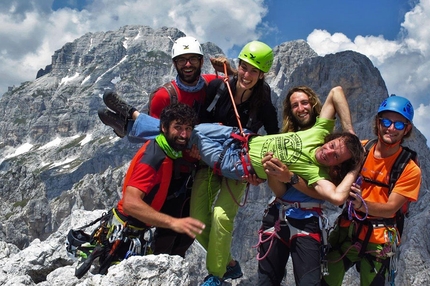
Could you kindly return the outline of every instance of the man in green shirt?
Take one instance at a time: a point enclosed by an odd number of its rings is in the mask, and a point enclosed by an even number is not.
[[[239,180],[248,175],[254,173],[261,179],[266,179],[266,174],[261,160],[267,152],[270,152],[283,163],[287,165],[290,171],[307,181],[308,184],[313,186],[318,193],[328,198],[333,204],[342,205],[349,195],[350,188],[358,173],[365,153],[358,137],[354,135],[349,108],[345,96],[341,87],[335,87],[330,92],[323,106],[319,117],[313,127],[305,131],[271,135],[250,136],[246,139],[239,132],[238,128],[213,124],[198,124],[194,130],[188,146],[197,145],[202,159],[208,166],[213,166],[214,170],[226,177]],[[334,125],[334,119],[336,114],[341,119],[342,129],[347,132],[331,134]],[[157,130],[151,130],[151,125],[157,126],[157,120],[147,117],[147,136],[155,135]],[[342,181],[336,186],[332,181],[334,173],[341,176]],[[338,171],[332,172],[335,168]]]

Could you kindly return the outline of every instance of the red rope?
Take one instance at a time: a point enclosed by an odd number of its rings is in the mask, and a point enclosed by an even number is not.
[[[271,232],[271,233],[267,230],[263,231],[261,228],[259,231],[259,239],[258,243],[252,248],[259,248],[260,245],[270,240],[270,243],[268,248],[266,252],[263,256],[260,256],[259,250],[256,259],[259,261],[265,259],[269,253],[272,247],[274,239],[278,238],[281,242],[287,245],[288,245],[288,242],[284,241],[277,233],[280,229],[280,220],[278,219],[275,223],[273,228],[273,232]],[[267,237],[266,239],[263,239],[263,235],[266,234],[270,233]]]

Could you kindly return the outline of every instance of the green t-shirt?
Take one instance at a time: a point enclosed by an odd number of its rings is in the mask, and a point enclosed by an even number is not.
[[[300,176],[307,181],[309,185],[314,183],[319,180],[324,179],[330,179],[327,168],[319,164],[316,160],[315,153],[318,148],[324,144],[324,139],[333,129],[335,124],[334,120],[322,118],[318,117],[314,126],[310,129],[298,132],[292,132],[272,135],[258,136],[252,137],[249,143],[249,154],[252,165],[258,177],[263,179],[267,178],[262,165],[261,160],[264,156],[266,152],[270,151],[274,153],[274,157],[278,159],[288,166],[289,170]]]

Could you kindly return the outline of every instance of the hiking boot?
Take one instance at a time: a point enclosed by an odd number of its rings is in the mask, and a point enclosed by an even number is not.
[[[205,277],[204,282],[199,286],[218,286],[222,285],[223,282],[216,276],[210,275],[209,275]]]
[[[130,119],[132,118],[130,113],[132,113],[130,111],[134,109],[135,110],[132,106],[126,103],[122,98],[118,96],[118,94],[110,90],[106,91],[103,96],[103,100],[107,107],[119,115],[123,116],[126,119]]]
[[[228,265],[226,268],[226,271],[223,277],[222,278],[223,280],[230,279],[235,279],[239,278],[243,276],[243,273],[241,269],[240,265],[238,261],[235,262],[237,263],[233,266]]]
[[[127,123],[127,119],[120,115],[110,111],[105,108],[103,108],[98,110],[98,115],[100,119],[104,124],[109,126],[113,128],[115,134],[121,138],[122,138],[126,135]]]

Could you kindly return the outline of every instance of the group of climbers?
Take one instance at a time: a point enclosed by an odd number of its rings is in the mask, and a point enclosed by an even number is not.
[[[282,158],[282,152],[273,153],[271,148],[262,149],[270,152],[259,153],[263,174],[258,177],[251,171],[241,178],[228,178],[217,173],[216,164],[206,164],[201,161],[201,150],[195,146],[186,150],[196,122],[212,122],[234,127],[243,135],[243,128],[256,134],[262,126],[269,135],[278,133],[276,109],[271,102],[269,85],[264,81],[264,73],[268,72],[273,62],[273,50],[262,42],[254,41],[245,45],[239,55],[238,71],[233,70],[225,59],[210,59],[216,71],[225,73],[224,77],[216,75],[202,75],[203,51],[197,40],[191,37],[176,39],[172,48],[172,62],[177,72],[176,78],[151,94],[146,110],[142,114],[112,91],[105,92],[103,99],[107,107],[98,111],[102,123],[112,127],[119,137],[128,137],[131,142],[145,142],[132,161],[123,186],[123,196],[117,206],[101,219],[95,232],[89,236],[81,230],[70,230],[68,251],[87,258],[77,269],[76,277],[83,276],[95,258],[99,258],[100,266],[99,273],[105,273],[110,265],[131,255],[158,254],[163,253],[183,256],[195,238],[207,250],[206,265],[208,272],[201,285],[221,285],[224,280],[240,278],[243,274],[238,261],[233,258],[230,252],[234,219],[249,183],[257,186],[265,177],[275,196],[264,213],[258,247],[258,285],[280,285],[285,275],[285,266],[291,253],[296,285],[341,285],[344,273],[355,264],[360,270],[362,285],[374,285],[388,276],[394,278],[393,255],[400,242],[400,235],[397,227],[403,215],[398,211],[408,202],[417,200],[421,174],[413,152],[400,145],[412,132],[413,107],[407,99],[392,95],[382,103],[375,118],[376,143],[370,147],[360,173],[362,184],[354,183],[359,167],[348,173],[337,164],[325,164],[323,160],[343,156],[335,148],[340,147],[343,139],[324,145],[314,154],[318,168],[330,166],[327,173],[343,191],[342,204],[347,199],[344,210],[329,238],[322,204],[326,200],[340,205],[338,197],[329,184],[301,178],[291,161]],[[316,94],[308,87],[300,86],[290,90],[284,102],[284,118],[282,132],[303,132],[320,123],[321,104]],[[335,101],[323,114],[337,111],[345,131],[354,133],[346,100],[340,104]],[[148,141],[148,115],[161,119],[149,123],[158,128],[158,135]],[[391,174],[396,173],[395,181],[389,181]],[[340,93],[335,87],[331,92]],[[235,139],[233,145],[241,141]]]

